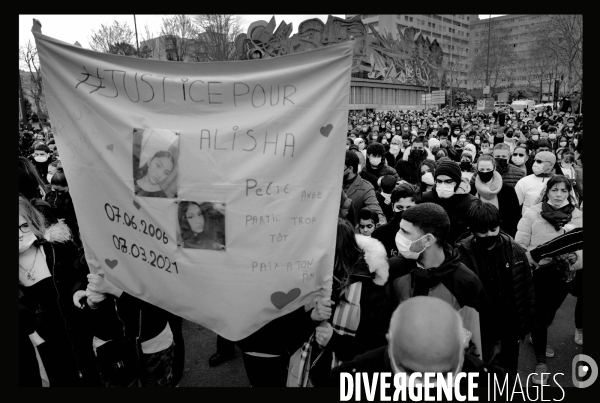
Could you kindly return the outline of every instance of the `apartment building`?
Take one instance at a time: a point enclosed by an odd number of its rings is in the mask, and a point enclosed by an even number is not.
[[[518,59],[522,60],[531,57],[529,50],[530,43],[533,42],[533,33],[539,25],[547,23],[547,18],[543,15],[516,14],[518,15],[508,15],[481,20],[476,16],[470,20],[470,39],[469,48],[472,49],[470,56],[471,58],[476,57],[477,52],[484,51],[487,49],[485,42],[489,39],[488,35],[505,37],[510,48]],[[529,84],[526,75],[527,71],[517,64],[506,68],[502,78],[498,80],[497,87],[505,87],[510,85],[521,86]],[[471,89],[481,86],[468,78],[467,88]],[[551,88],[544,88],[544,91],[552,92]]]
[[[371,24],[380,34],[391,33],[395,39],[398,35],[398,29],[402,30],[407,27],[413,27],[432,41],[436,39],[442,48],[446,65],[452,72],[452,81],[455,86],[466,88],[468,83],[470,36],[470,24],[478,15],[457,14],[459,15],[433,14],[378,15],[372,15],[362,14],[361,19],[364,24]],[[346,14],[346,18],[353,18],[357,14]]]

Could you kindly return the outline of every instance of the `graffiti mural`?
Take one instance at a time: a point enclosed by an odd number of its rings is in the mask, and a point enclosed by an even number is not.
[[[356,42],[354,50],[352,73],[361,73],[369,79],[398,84],[440,87],[443,80],[443,71],[442,67],[443,51],[435,38],[432,42],[413,27],[403,28],[397,27],[399,35],[395,39],[390,32],[378,33],[374,26],[363,24],[359,16],[347,19],[329,16],[326,24],[317,18],[306,20],[300,23],[297,34],[290,36],[293,26],[282,21],[277,28],[274,16],[270,21],[256,21],[250,24],[246,34],[240,34],[236,39],[236,48],[242,60],[255,57],[267,58],[302,52],[349,40],[352,36]]]

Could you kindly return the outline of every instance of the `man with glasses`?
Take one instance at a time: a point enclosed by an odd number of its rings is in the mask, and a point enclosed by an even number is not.
[[[430,191],[423,194],[422,201],[434,203],[439,205],[445,210],[449,217],[451,225],[447,240],[452,246],[460,236],[467,231],[467,227],[466,220],[467,212],[473,202],[478,199],[469,193],[456,193],[461,183],[461,173],[460,166],[456,162],[445,159],[440,159],[437,164],[434,177],[435,181],[434,188]]]
[[[399,229],[399,225],[403,212],[420,202],[420,193],[416,186],[407,183],[403,183],[395,187],[391,194],[391,203],[393,211],[393,218],[387,224],[379,226],[373,233],[372,237],[380,241],[385,247],[388,258],[398,255],[398,250],[395,242],[395,238]]]

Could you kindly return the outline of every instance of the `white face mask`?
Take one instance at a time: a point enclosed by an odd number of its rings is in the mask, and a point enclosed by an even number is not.
[[[436,191],[439,197],[445,199],[449,198],[453,195],[455,194],[454,185],[452,184],[437,184],[436,187]]]
[[[535,175],[539,175],[543,173],[545,170],[544,163],[534,163],[532,166],[532,171],[533,171]]]
[[[423,174],[421,178],[422,182],[426,184],[427,185],[432,185],[435,183],[434,178],[431,172],[425,172],[427,173]]]
[[[420,238],[414,241],[411,241],[404,236],[400,231],[398,231],[395,240],[396,245],[399,252],[402,256],[408,259],[416,260],[419,256],[427,247],[424,247],[421,251],[417,252],[411,250],[412,245],[418,242],[422,239],[427,236],[427,234]]]
[[[551,139],[555,139],[556,137],[556,133],[549,133],[548,137]]]
[[[45,156],[35,156],[34,159],[38,162],[42,163],[47,161],[49,157],[47,155]]]
[[[28,234],[24,235],[23,239],[19,241],[19,253],[22,253],[29,249],[36,239],[36,237],[33,232],[34,231],[30,231]]]
[[[525,162],[525,158],[523,157],[514,157],[513,155],[512,159],[513,163],[518,166],[520,166]]]
[[[51,183],[51,179],[53,175],[54,174],[48,173],[47,175],[47,179],[48,183]]]
[[[380,165],[382,158],[380,157],[370,157],[369,160],[372,166],[376,167]]]
[[[390,147],[390,153],[395,154],[393,155],[398,154],[398,153],[400,149],[399,145],[393,144],[391,144]]]

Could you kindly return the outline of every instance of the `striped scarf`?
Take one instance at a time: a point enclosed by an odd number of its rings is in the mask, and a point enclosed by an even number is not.
[[[340,301],[334,312],[332,324],[334,331],[341,335],[346,335],[355,336],[360,322],[360,301],[362,286],[361,282],[352,283],[346,291],[347,301]],[[298,387],[305,387],[310,386],[309,373],[311,368],[315,365],[322,355],[325,349],[321,349],[317,357],[311,361],[315,336],[314,332],[307,342],[300,348],[300,362],[298,370]],[[336,360],[334,353],[334,358],[332,362],[332,368],[340,363]]]

